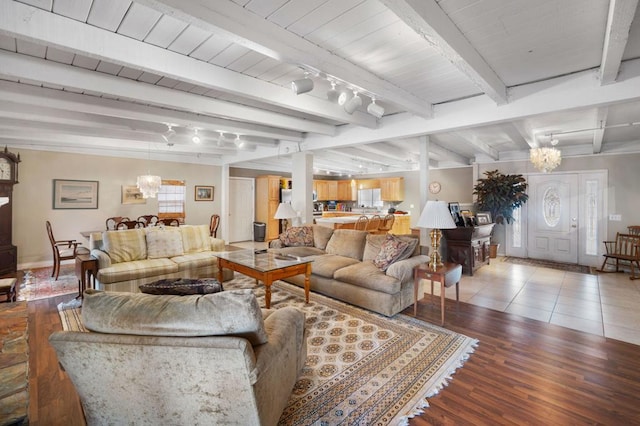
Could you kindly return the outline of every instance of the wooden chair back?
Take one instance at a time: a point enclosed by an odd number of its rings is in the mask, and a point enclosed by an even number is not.
[[[368,220],[368,224],[367,225],[366,230],[370,232],[377,232],[379,227],[381,223],[381,217],[378,215],[374,215]]]
[[[110,217],[106,219],[106,230],[115,230],[118,223],[122,221],[126,221],[131,220],[127,217],[118,216],[114,217]]]
[[[382,222],[378,229],[382,233],[387,233],[392,229],[395,219],[395,215],[393,214],[387,214],[382,220]]]
[[[78,247],[81,243],[73,239],[71,240],[56,240],[53,234],[51,223],[46,220],[46,229],[53,253],[53,262],[52,275],[57,281],[59,274],[61,261],[66,260],[74,259],[79,252]],[[88,249],[82,248],[84,253],[88,253]]]
[[[143,223],[145,227],[154,226],[157,224],[158,220],[158,216],[156,215],[145,215],[138,217],[137,221]]]
[[[217,214],[213,214],[210,219],[210,236],[212,236],[217,239],[217,230],[219,226],[220,220],[220,216]]]
[[[178,227],[180,224],[179,220],[175,218],[164,218],[158,220],[158,225],[163,224],[161,225],[168,226],[174,226]]]
[[[354,226],[354,229],[359,230],[366,230],[369,221],[368,217],[363,215],[358,218]]]
[[[631,226],[628,226],[628,234],[635,235],[640,235],[640,225],[635,225]]]
[[[123,220],[117,223],[115,230],[119,230],[132,229],[143,228],[145,227],[145,223],[135,220]]]

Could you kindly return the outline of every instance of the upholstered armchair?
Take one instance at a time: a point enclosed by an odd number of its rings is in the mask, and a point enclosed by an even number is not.
[[[59,362],[69,375],[79,394],[88,425],[125,424],[276,425],[285,407],[306,357],[305,321],[303,312],[291,307],[262,312],[251,290],[235,290],[205,295],[181,296],[161,296],[138,293],[103,292],[89,289],[85,294],[82,312],[83,325],[94,332],[55,332],[49,339],[57,354]]]

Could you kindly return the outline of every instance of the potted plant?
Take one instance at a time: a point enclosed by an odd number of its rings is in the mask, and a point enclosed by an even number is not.
[[[528,186],[524,177],[520,174],[508,174],[506,175],[496,170],[484,172],[485,178],[478,179],[478,183],[474,187],[473,193],[476,197],[476,202],[478,211],[490,211],[495,224],[512,223],[514,209],[521,207],[528,200],[528,196],[525,192]],[[498,244],[493,244],[490,248],[490,257],[494,257],[497,252]]]

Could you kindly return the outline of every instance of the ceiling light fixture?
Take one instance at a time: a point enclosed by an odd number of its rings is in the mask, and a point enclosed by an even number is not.
[[[235,144],[237,148],[242,149],[245,145],[245,141],[242,140],[241,141],[239,133],[238,135],[237,133],[236,138],[234,141],[234,145]]]
[[[172,128],[172,124],[167,124],[168,128],[168,130],[161,135],[161,136],[165,142],[169,142],[169,139],[176,135],[176,133]]]
[[[198,130],[196,127],[194,130],[194,134],[192,137],[192,142],[196,144],[197,144],[201,143],[201,139],[199,135],[198,134]]]
[[[372,97],[371,102],[368,106],[367,108],[367,112],[375,117],[379,119],[383,116],[385,111],[383,107],[381,105],[377,104],[376,105],[376,101],[375,97]]]
[[[155,198],[161,186],[162,182],[161,177],[156,175],[151,175],[148,169],[147,175],[141,175],[137,177],[137,182],[136,184],[138,188],[142,193],[144,199],[149,198]],[[148,162],[150,162],[150,150],[151,148],[149,143]]]
[[[534,167],[540,171],[546,173],[550,172],[556,168],[561,164],[561,151],[555,148],[558,142],[558,139],[553,139],[553,135],[550,135],[551,139],[550,141],[551,147],[539,147],[530,149],[530,160]]]
[[[340,92],[338,99],[338,104],[342,106],[344,106],[347,102],[352,96],[352,91],[348,89],[345,89]]]
[[[222,147],[224,144],[224,136],[223,132],[219,132],[219,137],[217,141],[217,145],[218,147]]]
[[[331,88],[327,92],[327,98],[329,101],[334,103],[338,102],[339,96],[340,96],[340,92],[336,89],[336,82],[332,80],[329,80],[331,84]]]
[[[300,95],[311,91],[314,87],[314,82],[309,77],[309,73],[305,71],[305,77],[302,79],[295,80],[291,82],[291,87],[295,94]]]
[[[344,110],[349,114],[353,114],[353,113],[358,107],[362,105],[362,98],[359,96],[357,91],[353,91],[353,97],[347,101],[344,105]]]

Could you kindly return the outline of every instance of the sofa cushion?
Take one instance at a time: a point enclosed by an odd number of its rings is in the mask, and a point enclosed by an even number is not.
[[[401,288],[401,281],[394,277],[387,275],[383,272],[370,261],[363,261],[337,270],[334,275],[334,279],[350,284],[365,288],[390,294],[394,294],[400,292]]]
[[[200,268],[209,266],[213,265],[217,266],[217,258],[213,254],[213,252],[208,251],[206,252],[201,252],[197,253],[185,254],[178,256],[172,257],[171,260],[178,265],[178,270],[183,271],[189,269]]]
[[[317,256],[313,257],[312,270],[312,274],[315,275],[327,278],[333,278],[336,271],[347,266],[358,263],[360,261],[349,257],[325,254],[326,255]]]
[[[251,290],[234,290],[204,295],[179,296],[171,295],[159,296],[140,293],[106,292],[90,289],[85,292],[82,310],[82,322],[87,329],[101,333],[184,337],[228,335],[247,338],[254,346],[268,341],[260,308],[256,298]]]
[[[106,231],[103,235],[103,245],[110,258],[112,263],[118,263],[147,259],[147,248],[144,229],[132,229],[130,230]]]
[[[217,280],[212,278],[206,279],[196,279],[181,278],[177,279],[163,279],[147,284],[140,285],[139,288],[142,293],[158,295],[179,295],[210,294],[219,292],[223,290],[222,284]]]
[[[183,250],[184,254],[188,254],[202,252],[211,250],[210,232],[207,225],[185,225],[179,227],[182,239]]]
[[[184,252],[183,248],[182,235],[180,229],[175,227],[167,227],[164,229],[157,227],[147,228],[147,250],[149,259],[166,258],[182,255]]]
[[[117,263],[105,268],[100,268],[98,272],[98,280],[104,284],[110,284],[125,281],[136,280],[149,277],[163,277],[164,275],[173,274],[178,272],[178,265],[169,259],[161,258],[159,259],[149,259],[127,262]]]
[[[333,233],[326,247],[326,252],[329,254],[333,254],[352,258],[358,260],[362,260],[364,249],[366,236],[369,234],[365,231],[342,229],[336,229]]]
[[[321,250],[325,250],[328,242],[330,239],[335,229],[329,227],[318,225],[312,225],[313,229],[314,247],[315,247]]]
[[[284,232],[279,235],[279,239],[282,243],[283,247],[295,247],[304,246],[311,247],[314,245],[313,228],[310,226],[303,226],[299,227],[292,227],[288,229]]]
[[[374,265],[384,271],[393,263],[400,259],[404,253],[408,251],[409,243],[398,238],[391,234],[387,234],[385,239],[376,258],[372,261]]]

